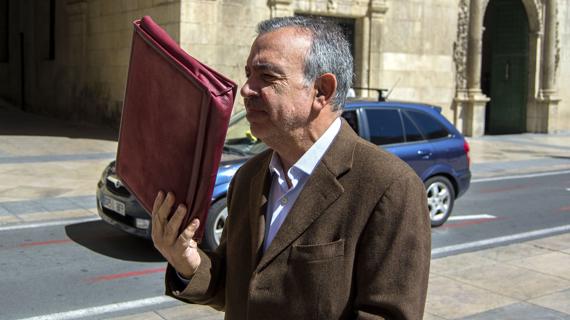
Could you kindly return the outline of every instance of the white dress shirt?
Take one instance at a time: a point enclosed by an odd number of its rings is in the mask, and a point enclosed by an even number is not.
[[[263,246],[263,251],[265,252],[273,240],[286,217],[290,211],[310,176],[340,130],[341,126],[341,121],[338,117],[324,133],[302,156],[287,172],[287,176],[291,183],[290,189],[285,177],[279,156],[274,151],[269,166],[270,171],[272,174],[272,180],[270,188],[266,214],[266,221],[265,236]]]

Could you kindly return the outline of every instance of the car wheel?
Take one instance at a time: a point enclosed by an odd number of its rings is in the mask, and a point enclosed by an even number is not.
[[[454,204],[455,196],[455,192],[451,183],[448,179],[442,176],[433,176],[425,182],[427,193],[428,206],[431,224],[432,227],[440,226],[445,223],[451,214]]]
[[[210,207],[207,220],[205,229],[204,238],[201,246],[203,250],[212,251],[218,247],[224,226],[227,218],[228,212],[226,202],[226,198],[222,198],[217,201]]]

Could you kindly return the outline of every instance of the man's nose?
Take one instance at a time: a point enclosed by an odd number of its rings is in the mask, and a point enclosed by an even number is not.
[[[249,80],[246,80],[246,81],[241,88],[240,91],[241,96],[244,98],[252,97],[257,95],[257,92],[254,90],[252,88]]]

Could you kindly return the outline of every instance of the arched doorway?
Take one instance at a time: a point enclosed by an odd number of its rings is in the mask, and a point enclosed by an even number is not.
[[[529,77],[528,67],[529,63],[529,21],[525,8],[520,0],[491,0],[487,7],[484,19],[483,49],[482,56],[481,89],[486,96],[490,97],[490,101],[487,105],[485,117],[485,134],[505,134],[526,132],[526,126],[527,94]]]

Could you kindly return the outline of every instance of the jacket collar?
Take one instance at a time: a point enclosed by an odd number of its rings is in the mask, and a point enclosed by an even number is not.
[[[267,150],[261,158],[260,168],[264,170],[259,170],[256,175],[252,177],[251,181],[250,190],[251,199],[249,212],[250,216],[251,243],[252,253],[252,266],[255,268],[263,251],[262,247],[265,231],[265,215],[267,208],[268,197],[271,183],[271,174],[269,169],[269,165],[272,153],[272,150]]]
[[[253,197],[254,201],[251,212],[252,244],[254,264],[259,261],[256,271],[261,270],[296,239],[329,207],[342,195],[344,189],[338,179],[352,167],[354,150],[358,136],[352,130],[343,118],[340,131],[307,182],[298,198],[265,254],[261,255],[265,224],[265,214],[270,181],[268,170],[261,170],[254,179],[250,190],[252,195],[260,195]],[[267,168],[269,160],[267,156],[263,168]]]

